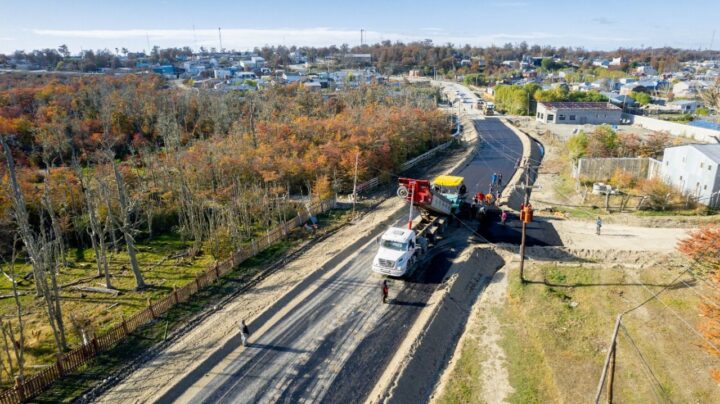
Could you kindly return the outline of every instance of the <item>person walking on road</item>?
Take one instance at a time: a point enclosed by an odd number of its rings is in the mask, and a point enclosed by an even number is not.
[[[389,290],[387,282],[387,280],[384,280],[382,286],[382,299],[383,303],[387,303],[387,301]]]
[[[502,173],[499,173],[498,176],[498,180],[497,184],[498,186],[502,186],[502,181],[503,177]]]
[[[599,235],[601,234],[601,229],[603,222],[602,224],[602,219],[598,216],[596,220],[596,234]]]
[[[249,329],[244,320],[243,319],[239,325],[241,337],[242,345],[247,347],[247,343],[250,333]]]
[[[507,216],[507,212],[504,210],[502,210],[501,215],[501,221],[502,225],[504,225],[506,224]]]

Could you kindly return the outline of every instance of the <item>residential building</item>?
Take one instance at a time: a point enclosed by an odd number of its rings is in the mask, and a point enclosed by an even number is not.
[[[672,88],[672,92],[675,97],[685,98],[689,98],[696,97],[709,86],[707,82],[696,80],[690,80],[688,81],[682,81],[674,84]]]
[[[669,103],[669,105],[677,109],[679,109],[680,113],[687,114],[694,113],[698,108],[700,103],[698,101],[690,100],[680,100]]]
[[[282,79],[284,83],[289,84],[295,83],[300,81],[301,80],[301,76],[297,74],[291,73],[283,73],[282,75]]]
[[[720,150],[720,144],[690,144],[665,148],[660,172],[664,180],[684,194],[698,198],[698,202],[713,208],[720,208]]]
[[[603,102],[542,102],[537,105],[536,121],[545,123],[566,124],[610,124],[615,125],[620,123],[622,118],[622,109],[609,103]]]
[[[644,66],[639,66],[635,69],[636,73],[641,75],[652,76],[657,74],[658,72],[652,66],[646,65],[642,65]]]
[[[313,91],[320,91],[322,87],[322,84],[318,81],[308,81],[303,83],[303,87],[306,89]]]
[[[231,77],[232,75],[232,71],[228,69],[216,69],[212,72],[214,73],[214,78],[217,79],[221,79],[223,80]]]
[[[608,98],[610,103],[622,109],[627,109],[625,108],[632,109],[638,107],[638,103],[631,96],[625,95],[620,95],[616,93],[608,92],[602,93]]]

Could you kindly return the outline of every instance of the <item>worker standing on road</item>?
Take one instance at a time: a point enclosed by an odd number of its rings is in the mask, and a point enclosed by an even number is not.
[[[498,176],[498,174],[497,173],[493,173],[491,182],[491,186],[497,184]]]
[[[507,212],[504,210],[502,210],[501,215],[501,221],[502,225],[504,225],[506,224],[507,216]]]
[[[601,234],[601,229],[603,222],[602,224],[602,219],[598,216],[596,220],[596,234],[599,235]]]
[[[384,280],[382,286],[382,299],[383,303],[387,303],[387,299],[389,291],[387,280]]]
[[[502,177],[503,179],[502,173],[499,173],[498,176],[498,180],[497,184],[498,186],[502,186]]]
[[[247,341],[249,337],[250,333],[249,329],[246,324],[244,320],[243,319],[239,325],[241,337],[242,344],[243,346],[247,346]]]

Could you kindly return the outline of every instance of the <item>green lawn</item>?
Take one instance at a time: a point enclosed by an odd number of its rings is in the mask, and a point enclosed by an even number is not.
[[[290,237],[273,244],[255,256],[245,261],[218,282],[202,290],[186,302],[175,306],[161,317],[137,330],[132,336],[109,351],[102,354],[86,365],[55,383],[50,389],[35,400],[43,402],[59,402],[72,401],[89,388],[101,381],[124,364],[142,354],[145,350],[163,340],[166,334],[181,326],[191,317],[225,297],[234,293],[256,274],[309,238],[301,229],[297,229]],[[318,216],[320,227],[320,234],[335,229],[347,221],[348,212],[334,210]],[[176,278],[179,287],[183,284]]]

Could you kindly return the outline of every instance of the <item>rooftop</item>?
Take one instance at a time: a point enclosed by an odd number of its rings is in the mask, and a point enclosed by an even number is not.
[[[613,105],[606,102],[539,102],[548,108],[557,109],[559,108],[564,109],[577,109],[592,110],[621,109],[618,107]]]
[[[688,144],[684,145],[674,146],[668,148],[685,147],[691,147],[697,150],[705,155],[716,163],[720,163],[720,144]]]
[[[396,241],[403,242],[411,238],[412,234],[412,230],[396,227],[391,227],[383,234],[382,238],[386,240]]]
[[[720,144],[692,144],[691,146],[697,150],[704,154],[716,163],[720,163]]]

